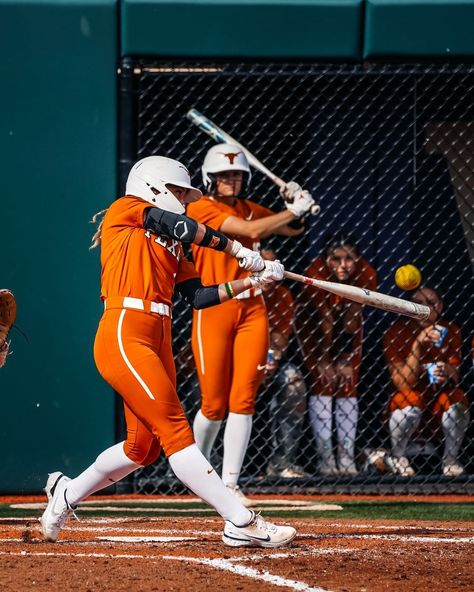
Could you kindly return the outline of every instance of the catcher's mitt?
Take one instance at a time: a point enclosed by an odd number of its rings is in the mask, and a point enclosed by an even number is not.
[[[5,289],[0,289],[0,368],[4,366],[9,349],[10,342],[8,340],[8,336],[16,318],[16,301],[12,291]]]

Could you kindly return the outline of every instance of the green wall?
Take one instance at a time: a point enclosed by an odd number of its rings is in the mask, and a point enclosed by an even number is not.
[[[376,58],[396,56],[409,59],[415,56],[419,58],[448,58],[474,55],[474,0],[366,0],[364,36],[364,58]]]
[[[270,57],[277,58],[312,57],[317,56],[321,59],[357,60],[361,54],[362,0],[122,0],[122,21],[121,38],[123,55],[195,56],[218,57]]]
[[[412,60],[474,55],[474,0],[248,0],[0,0],[0,73],[2,85],[0,115],[2,262],[0,269],[0,287],[9,287],[17,294],[19,310],[17,323],[28,339],[13,331],[13,354],[0,372],[1,421],[0,446],[3,452],[0,492],[39,492],[48,471],[61,469],[73,475],[88,465],[102,449],[114,441],[114,395],[98,375],[92,357],[93,338],[100,314],[98,253],[87,251],[93,227],[87,223],[93,213],[109,204],[116,195],[117,157],[117,117],[116,68],[122,55],[189,58],[212,57],[363,61],[399,57]]]
[[[1,418],[0,423],[0,448],[2,452],[0,491],[37,491],[43,486],[48,471],[63,470],[74,474],[89,464],[100,450],[113,441],[113,396],[96,371],[92,355],[93,336],[100,313],[98,253],[87,251],[92,228],[87,220],[114,198],[116,169],[116,2],[103,0],[74,2],[1,1],[0,5],[0,74],[2,82],[0,121],[2,177],[1,193],[2,259],[0,270],[0,287],[9,287],[16,293],[19,308],[17,324],[28,335],[28,343],[17,331],[13,331],[12,355],[0,373]]]

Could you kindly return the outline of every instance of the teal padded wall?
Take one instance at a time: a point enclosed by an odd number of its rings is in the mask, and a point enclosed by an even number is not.
[[[114,199],[116,188],[116,86],[117,8],[115,1],[100,0],[62,1],[0,1],[0,75],[2,83],[0,118],[2,255],[0,269],[0,287],[9,287],[16,293],[19,308],[17,324],[28,337],[28,342],[15,330],[12,334],[12,354],[0,374],[0,446],[1,452],[0,492],[37,492],[43,487],[48,471],[61,470],[74,474],[86,467],[104,447],[114,442],[114,422],[113,395],[96,371],[92,355],[94,333],[100,313],[98,253],[87,251],[93,227],[88,222],[92,214]]]
[[[364,39],[364,55],[365,59],[385,57],[424,58],[444,58],[468,56],[474,56],[474,0],[366,0]]]
[[[361,56],[362,0],[121,0],[122,14],[121,49],[122,55],[159,56],[178,56],[282,58],[300,57],[339,60],[358,60]]]

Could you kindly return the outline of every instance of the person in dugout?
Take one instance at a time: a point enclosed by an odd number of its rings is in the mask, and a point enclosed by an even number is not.
[[[193,424],[196,443],[208,460],[223,421],[226,419],[223,441],[222,479],[231,492],[249,506],[253,503],[239,488],[238,482],[251,433],[257,391],[265,373],[269,343],[267,314],[261,288],[257,285],[241,293],[221,307],[215,307],[193,311],[192,343],[202,397],[201,405]],[[202,175],[206,194],[200,201],[188,205],[188,214],[197,221],[237,239],[249,249],[257,250],[261,239],[276,234],[293,237],[302,233],[305,227],[292,228],[289,224],[308,213],[315,202],[310,194],[294,182],[289,182],[281,193],[286,199],[286,209],[277,213],[247,198],[251,174],[247,159],[241,148],[228,144],[217,144],[208,151],[203,162]],[[195,265],[205,284],[220,283],[226,279],[241,280],[248,276],[248,271],[240,267],[238,261],[227,253],[203,248],[196,243],[191,246]]]
[[[318,472],[324,476],[336,475],[353,476],[358,474],[355,458],[355,441],[357,433],[358,415],[357,385],[362,353],[363,324],[362,305],[344,299],[337,295],[305,285],[297,298],[295,325],[298,339],[308,374],[308,383],[310,394],[308,405],[310,422],[316,444],[319,461]],[[306,271],[304,275],[323,280],[346,283],[372,290],[376,288],[377,279],[375,270],[359,253],[355,240],[344,231],[327,238],[323,254],[315,259]],[[338,455],[334,456],[333,435],[333,414],[335,421]]]
[[[466,394],[459,388],[462,341],[462,335],[458,326],[442,319],[443,301],[434,289],[426,286],[417,290],[412,297],[413,301],[429,306],[433,312],[429,320],[401,319],[394,323],[386,332],[383,339],[385,358],[390,374],[394,392],[389,405],[389,427],[391,442],[391,452],[385,458],[385,464],[391,472],[406,477],[413,476],[415,472],[407,457],[407,448],[422,422],[435,428],[434,433],[441,427],[444,438],[444,449],[442,457],[442,472],[445,477],[456,477],[464,473],[464,468],[458,460],[459,451],[469,423],[469,404]]]
[[[202,193],[191,185],[188,170],[180,162],[161,156],[149,156],[137,162],[130,171],[126,185],[126,194],[112,203],[103,217],[93,238],[93,245],[101,247],[101,296],[105,309],[99,324],[94,346],[95,361],[100,374],[123,399],[128,437],[104,451],[84,472],[72,479],[57,471],[50,474],[45,487],[48,503],[41,519],[42,534],[47,541],[56,542],[62,528],[79,503],[93,493],[113,484],[139,468],[154,463],[163,448],[173,471],[183,484],[216,510],[225,520],[222,540],[227,545],[236,547],[245,546],[279,547],[292,541],[296,533],[295,528],[271,524],[244,506],[229,490],[195,444],[193,434],[177,395],[175,365],[172,352],[171,323],[172,296],[175,290],[196,309],[216,308],[244,292],[283,278],[283,266],[275,262],[264,262],[260,255],[220,232],[185,215],[185,204],[199,200]],[[212,249],[241,264],[242,276],[203,286],[194,266],[184,255],[182,243],[199,245],[204,248]]]

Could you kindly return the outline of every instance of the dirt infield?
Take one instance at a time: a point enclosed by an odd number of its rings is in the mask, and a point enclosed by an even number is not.
[[[0,519],[0,586],[5,591],[33,590],[118,591],[182,591],[202,592],[217,589],[264,592],[281,589],[309,592],[320,590],[374,592],[383,590],[444,592],[474,590],[474,579],[471,568],[474,528],[472,523],[462,522],[371,520],[338,519],[316,518],[273,519],[276,523],[289,522],[297,527],[298,535],[291,547],[280,549],[235,549],[224,546],[220,539],[223,521],[215,517],[96,517],[82,514],[79,522],[71,520],[57,544],[46,543],[41,540],[37,519],[39,512],[32,511],[30,517],[5,517]],[[22,498],[23,502],[35,502],[38,498]]]

